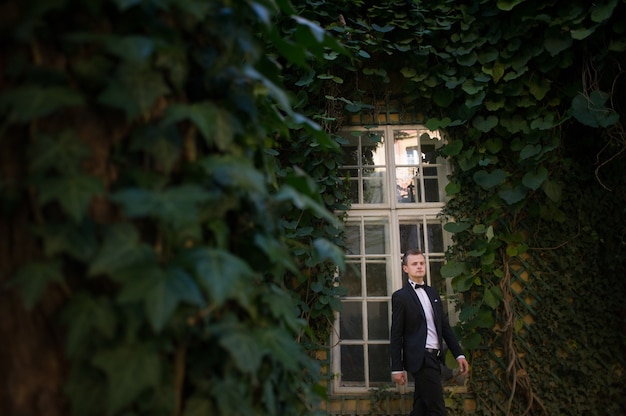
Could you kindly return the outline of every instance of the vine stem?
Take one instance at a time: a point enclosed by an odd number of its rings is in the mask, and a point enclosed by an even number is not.
[[[510,394],[507,403],[506,416],[512,415],[511,410],[512,404],[517,392],[518,387],[525,396],[528,403],[523,415],[528,415],[535,406],[539,407],[543,414],[547,414],[544,406],[539,397],[533,392],[532,385],[529,374],[525,369],[519,358],[514,340],[514,312],[511,307],[513,296],[511,289],[511,282],[510,257],[504,255],[503,260],[504,278],[500,280],[499,286],[503,294],[503,309],[502,313],[503,321],[502,328],[498,331],[504,336],[504,350],[505,356],[508,360],[508,365],[506,370],[507,378],[510,382]]]

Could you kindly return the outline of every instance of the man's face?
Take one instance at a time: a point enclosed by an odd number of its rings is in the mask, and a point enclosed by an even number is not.
[[[405,265],[403,265],[403,270],[408,274],[410,278],[415,278],[424,279],[426,272],[425,257],[421,254],[416,255],[410,255],[407,257],[407,261]]]

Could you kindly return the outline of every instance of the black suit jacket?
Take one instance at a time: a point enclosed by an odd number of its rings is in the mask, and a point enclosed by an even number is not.
[[[412,374],[420,369],[424,359],[427,331],[425,314],[415,290],[408,283],[402,288],[392,294],[392,323],[390,337],[390,343],[391,365],[392,371],[400,371],[405,370]],[[426,285],[425,290],[431,302],[434,315],[434,319],[439,341],[440,348],[444,347],[443,339],[455,358],[463,354],[462,350],[450,326],[448,318],[444,313],[441,299],[438,292],[433,288]],[[443,360],[443,356],[439,357]]]

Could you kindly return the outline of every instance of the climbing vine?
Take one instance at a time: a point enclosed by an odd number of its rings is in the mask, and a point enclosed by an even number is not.
[[[294,89],[306,92],[309,106],[333,119],[337,103],[344,103],[344,115],[372,112],[390,95],[401,96],[404,104],[420,110],[429,129],[445,129],[449,143],[442,151],[456,166],[447,189],[449,200],[444,211],[445,229],[455,237],[443,273],[463,297],[459,305],[460,329],[465,347],[473,351],[470,387],[477,397],[477,412],[487,414],[603,414],[608,399],[615,414],[626,406],[616,390],[624,370],[624,329],[619,323],[624,307],[605,300],[616,297],[599,286],[584,297],[589,302],[606,305],[597,316],[608,317],[596,330],[584,328],[602,341],[602,358],[586,356],[584,373],[587,387],[603,397],[602,401],[570,401],[572,379],[566,375],[573,368],[562,360],[595,344],[579,333],[576,279],[604,279],[623,289],[622,275],[625,265],[623,249],[604,264],[606,245],[616,248],[625,241],[620,209],[624,186],[617,183],[623,176],[624,137],[622,123],[624,81],[621,64],[626,46],[621,39],[626,26],[618,17],[625,3],[615,0],[592,4],[550,1],[539,4],[518,0],[465,2],[461,4],[437,1],[392,1],[380,6],[358,1],[303,1],[302,13],[336,35],[352,52],[353,58],[327,55],[324,65],[306,73],[290,73]],[[594,207],[580,202],[597,200],[600,194],[603,204]],[[591,263],[585,268],[575,267],[576,260]],[[314,101],[324,96],[326,107]],[[614,224],[610,232],[602,222]],[[590,212],[602,213],[603,220]]]

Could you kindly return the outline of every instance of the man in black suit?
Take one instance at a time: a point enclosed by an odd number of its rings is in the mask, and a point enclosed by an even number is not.
[[[467,361],[444,313],[442,302],[437,290],[424,284],[426,269],[425,258],[421,251],[413,249],[404,254],[402,262],[403,271],[409,275],[408,284],[392,294],[392,320],[390,340],[390,350],[393,381],[402,385],[408,382],[404,371],[411,373],[415,381],[414,402],[410,416],[445,416],[446,412],[443,394],[440,363],[444,360],[441,351],[444,341],[458,362],[460,374],[465,375],[469,368]]]

